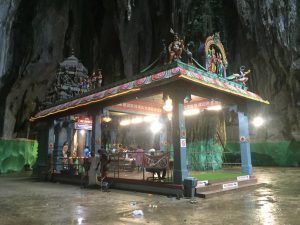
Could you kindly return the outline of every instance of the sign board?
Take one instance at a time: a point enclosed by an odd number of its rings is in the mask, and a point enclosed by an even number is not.
[[[92,130],[92,124],[77,123],[75,123],[75,129],[86,130]]]
[[[203,187],[207,185],[208,185],[208,180],[203,180],[205,181],[197,181],[197,183],[196,188]]]
[[[180,139],[180,147],[186,147],[186,139]]]
[[[238,188],[238,182],[230,182],[232,183],[227,183],[223,184],[223,189],[231,189]]]
[[[249,175],[245,175],[243,176],[239,176],[237,177],[237,181],[242,181],[251,179],[250,178],[250,176]]]
[[[77,118],[75,123],[75,127],[74,127],[75,129],[86,130],[92,130],[92,120],[88,118]]]

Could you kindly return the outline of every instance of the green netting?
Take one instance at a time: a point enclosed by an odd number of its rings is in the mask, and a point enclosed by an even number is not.
[[[285,141],[284,142],[268,143],[251,143],[250,145],[251,149],[252,163],[255,166],[299,166],[300,162],[300,142],[296,142],[292,141],[291,142]],[[230,154],[225,154],[226,160],[228,162],[233,162],[239,158],[240,158],[240,150],[239,143],[227,143],[226,150],[230,152]]]
[[[24,139],[0,139],[0,173],[5,173],[14,171],[17,172],[23,170],[23,169],[25,165],[31,167],[32,167],[36,160],[37,156],[37,151],[38,145],[37,141],[30,140]]]
[[[190,171],[191,170],[197,171],[210,170],[216,170],[221,168],[223,160],[222,159],[223,150],[222,146],[211,140],[208,141],[196,141],[188,144],[187,147],[187,158]]]
[[[186,119],[187,135],[187,155],[188,165],[190,170],[198,171],[209,170],[216,170],[222,168],[222,160],[223,150],[222,146],[226,141],[226,135],[224,115],[220,112],[216,112],[204,111],[199,116],[188,118]]]

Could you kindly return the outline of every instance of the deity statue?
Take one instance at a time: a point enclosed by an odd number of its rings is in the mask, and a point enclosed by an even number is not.
[[[217,72],[218,76],[222,77],[224,72],[224,66],[221,54],[219,53],[218,52],[216,62]]]
[[[169,52],[169,63],[170,63],[176,60],[181,58],[181,55],[183,51],[184,47],[184,41],[180,39],[177,33],[174,33],[174,38],[173,42],[171,42],[168,48]]]
[[[209,49],[208,54],[208,71],[213,72],[211,73],[216,73],[217,69],[217,60],[215,48],[213,48],[213,47]]]
[[[240,69],[240,73],[238,74],[239,73],[231,74],[233,75],[227,77],[228,80],[234,80],[232,81],[243,83],[244,86],[246,86],[246,82],[248,81],[248,77],[246,76],[252,71],[250,70],[246,70],[248,71],[244,72],[246,67],[245,66],[241,66]]]
[[[100,88],[102,85],[103,78],[102,74],[102,70],[100,69],[98,69],[97,80],[96,79],[97,83],[97,88]]]

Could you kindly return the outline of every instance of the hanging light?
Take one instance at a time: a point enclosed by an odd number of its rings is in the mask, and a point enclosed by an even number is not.
[[[196,115],[200,113],[200,110],[198,109],[186,109],[188,110],[184,110],[183,114],[185,115],[183,116],[189,116]]]
[[[263,118],[262,118],[258,116],[259,117],[255,117],[253,121],[254,122],[252,122],[255,127],[259,127],[263,125],[264,123],[264,122]]]
[[[106,116],[102,118],[103,121],[107,123],[111,121],[113,119],[108,116]]]
[[[158,133],[162,128],[162,124],[159,122],[155,122],[153,123],[152,123],[150,128],[151,130],[154,134]]]
[[[172,100],[168,97],[165,102],[165,106],[164,104],[163,109],[167,112],[168,112],[172,111],[173,107],[172,104]]]
[[[222,110],[222,106],[220,105],[215,105],[213,106],[209,106],[205,109],[207,110],[214,111],[218,111]]]
[[[151,115],[149,116],[145,116],[143,119],[144,122],[151,122],[156,121],[159,119],[155,116]]]
[[[120,123],[121,126],[126,126],[131,124],[131,120],[122,120]]]
[[[143,122],[143,118],[141,117],[134,117],[136,118],[131,119],[131,123],[134,124],[139,124],[139,123]]]
[[[109,115],[109,111],[108,110],[104,110],[104,114],[103,112],[104,116],[102,119],[102,121],[107,123],[111,121],[112,119]]]

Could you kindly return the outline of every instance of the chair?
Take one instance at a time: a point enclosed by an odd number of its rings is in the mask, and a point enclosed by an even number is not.
[[[170,168],[169,167],[169,153],[165,153],[160,155],[154,155],[156,156],[144,154],[143,161],[143,167],[145,168],[146,172],[148,172],[152,173],[152,177],[148,177],[147,180],[148,180],[152,179],[154,182],[155,178],[154,176],[156,172],[159,175],[162,170],[164,174]],[[162,179],[164,179],[165,174],[163,175]],[[160,180],[160,177],[159,178]]]

